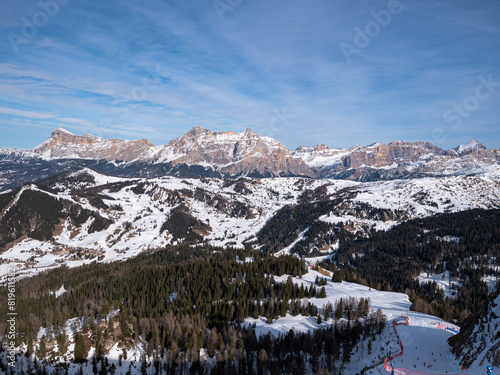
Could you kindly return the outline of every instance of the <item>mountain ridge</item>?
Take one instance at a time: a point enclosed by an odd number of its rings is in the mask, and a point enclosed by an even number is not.
[[[387,230],[398,223],[413,218],[477,208],[496,209],[500,207],[498,178],[500,170],[482,177],[469,177],[465,176],[364,183],[338,180],[314,180],[302,178],[237,179],[182,179],[171,177],[143,179],[122,178],[105,175],[86,168],[76,171],[70,171],[34,184],[28,184],[12,192],[0,194],[0,248],[14,246],[11,252],[2,254],[3,259],[18,258],[28,261],[31,255],[20,250],[45,249],[47,262],[55,261],[53,250],[64,246],[77,254],[80,248],[85,248],[96,256],[101,253],[109,260],[133,256],[149,247],[158,248],[175,243],[176,239],[162,229],[167,220],[175,214],[196,230],[208,226],[197,240],[206,241],[215,246],[234,246],[242,248],[252,238],[273,251],[291,251],[293,242],[305,230],[310,235],[314,232],[310,225],[327,225],[343,222],[361,236],[372,230]],[[289,232],[284,231],[283,249],[274,248],[272,241],[276,236],[272,216],[283,219],[287,214],[291,217],[285,221],[289,227]],[[322,254],[325,239],[316,243],[301,240],[301,248],[314,247],[315,255]],[[335,248],[337,239],[332,238],[327,248]],[[26,221],[26,216],[39,218],[35,223]],[[307,210],[294,213],[294,207]],[[264,227],[269,229],[256,236]],[[281,220],[277,226],[283,229]]]
[[[243,132],[221,131],[213,132],[200,126],[195,126],[188,132],[164,145],[155,145],[145,138],[136,140],[106,139],[87,134],[81,136],[75,135],[63,128],[55,129],[47,140],[30,150],[0,149],[0,162],[8,160],[12,163],[22,160],[36,159],[59,163],[70,160],[77,164],[86,161],[103,161],[114,165],[118,162],[128,165],[140,164],[142,169],[164,164],[172,171],[195,166],[211,169],[210,173],[230,177],[244,176],[257,177],[297,176],[316,178],[329,178],[362,181],[388,180],[398,178],[433,177],[451,175],[467,175],[480,173],[489,167],[500,165],[500,149],[489,149],[475,140],[448,150],[441,149],[429,142],[417,142],[393,141],[387,144],[376,142],[367,146],[357,145],[344,149],[331,148],[323,144],[312,146],[300,146],[292,151],[273,138],[260,136],[249,128]],[[0,169],[0,182],[3,174]]]

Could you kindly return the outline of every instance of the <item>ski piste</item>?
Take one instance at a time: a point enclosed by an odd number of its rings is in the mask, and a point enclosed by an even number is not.
[[[423,362],[424,366],[427,365],[430,371],[419,370],[421,369],[410,369],[403,366],[408,366],[408,362],[414,362],[409,364],[416,367],[415,362],[422,362],[423,360],[418,357],[410,356],[404,361],[403,357],[405,353],[404,341],[398,331],[398,326],[400,330],[401,328],[410,326],[410,320],[408,315],[402,315],[403,320],[394,320],[392,326],[393,330],[398,342],[401,351],[391,355],[385,359],[383,367],[389,374],[396,375],[477,375],[481,375],[485,373],[483,372],[478,373],[473,371],[457,372],[457,369],[461,367],[459,363],[455,361],[452,366],[450,362],[449,370],[434,372],[432,370],[432,366],[437,362]],[[459,328],[453,324],[448,322],[443,321],[437,323],[436,328],[450,332],[454,335],[459,333]],[[412,336],[407,336],[405,341],[409,342],[406,346],[413,345],[413,341]],[[488,370],[487,374],[492,374],[492,367],[488,365]],[[422,327],[417,329],[421,332],[424,328]],[[438,356],[437,351],[434,355]],[[430,340],[428,345],[431,345]],[[441,354],[438,355],[442,358]]]

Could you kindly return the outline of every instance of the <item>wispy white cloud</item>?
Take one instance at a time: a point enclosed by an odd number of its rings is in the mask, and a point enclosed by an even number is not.
[[[2,107],[0,107],[0,113],[8,114],[20,117],[30,118],[33,119],[45,119],[52,118],[56,117],[56,115],[47,113],[42,113],[38,112],[21,110],[17,109]]]
[[[339,47],[341,42],[353,43],[356,27],[362,28],[373,19],[371,11],[382,11],[388,3],[373,0],[344,2],[324,0],[293,2],[283,0],[243,2],[225,14],[222,22],[210,1],[154,0],[146,4],[137,0],[123,2],[113,1],[98,3],[70,2],[15,54],[6,37],[0,41],[0,107],[43,115],[44,126],[64,124],[73,132],[97,132],[110,137],[155,137],[155,143],[164,142],[185,132],[195,124],[218,130],[242,130],[247,127],[275,137],[290,147],[323,142],[335,147],[346,147],[356,143],[414,138],[431,140],[433,128],[444,127],[442,114],[452,103],[463,101],[473,89],[478,75],[493,75],[500,82],[499,2],[482,0],[472,5],[466,2],[413,2],[401,0],[403,9],[348,64]],[[497,93],[467,120],[467,127],[449,135],[442,147],[451,147],[471,136],[489,134],[488,139],[477,139],[492,147],[500,146],[500,131],[490,125],[500,114]],[[22,33],[21,17],[30,17],[38,8],[36,3],[14,2],[6,8],[0,19],[0,34]],[[293,115],[285,129],[271,125],[274,111],[285,108]],[[4,124],[19,121],[20,127],[27,126],[19,114],[3,112]],[[13,140],[12,136],[1,140],[3,147]]]

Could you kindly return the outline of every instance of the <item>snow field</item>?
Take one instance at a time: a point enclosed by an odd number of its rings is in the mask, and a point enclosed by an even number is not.
[[[53,248],[58,245],[89,249],[101,252],[105,262],[130,258],[147,249],[161,248],[176,241],[166,232],[160,233],[161,226],[176,205],[165,201],[169,191],[204,189],[214,196],[218,194],[229,202],[239,201],[249,207],[253,214],[253,218],[242,218],[232,217],[203,202],[185,196],[186,203],[194,217],[211,226],[212,230],[205,238],[212,245],[242,247],[245,240],[253,238],[272,216],[285,205],[294,204],[305,189],[313,189],[326,184],[328,193],[334,197],[341,189],[350,188],[356,195],[350,200],[350,204],[367,203],[375,207],[393,210],[403,210],[408,218],[431,215],[442,212],[451,212],[474,208],[487,208],[500,207],[500,182],[497,174],[487,173],[480,177],[465,176],[363,183],[339,180],[317,180],[298,178],[249,179],[246,185],[253,192],[247,195],[236,193],[233,186],[224,187],[221,179],[179,179],[172,176],[152,179],[137,179],[138,182],[148,183],[146,194],[134,194],[129,186],[117,192],[102,191],[115,200],[104,200],[109,205],[120,204],[124,211],[108,210],[98,212],[103,216],[116,221],[105,231],[89,234],[86,229],[91,225],[91,219],[80,228],[73,228],[69,222],[62,223],[63,231],[50,242],[40,243],[28,238],[21,241],[0,256],[8,262],[0,265],[0,280],[5,274],[9,263],[22,263],[31,257],[35,248],[42,249],[47,253],[43,256],[36,255],[36,267],[22,271],[22,275],[34,275],[40,268],[57,267],[56,260],[63,261],[71,268],[87,262],[83,260],[72,261],[64,255],[51,254]],[[324,215],[319,219],[331,223],[352,221],[359,230],[364,226],[374,227],[378,230],[387,230],[399,223],[394,221],[379,221],[347,214],[342,216]],[[88,169],[84,169],[73,174],[88,173],[97,181],[88,187],[127,181],[129,179],[106,176]],[[74,201],[69,189],[56,194],[46,193],[52,196]],[[86,200],[79,200],[82,207],[96,211]],[[124,227],[129,221],[132,225],[128,230]],[[33,184],[30,189],[38,190]],[[291,250],[290,245],[284,252]]]

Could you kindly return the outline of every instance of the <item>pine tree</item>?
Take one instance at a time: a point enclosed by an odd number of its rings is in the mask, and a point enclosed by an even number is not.
[[[341,319],[343,316],[344,312],[344,308],[343,299],[341,298],[337,304],[336,308],[336,312],[335,315],[336,319]]]
[[[74,353],[75,363],[82,363],[86,360],[87,352],[83,336],[81,334],[77,333],[76,335]]]
[[[324,286],[320,289],[320,291],[317,296],[317,298],[326,298],[327,294],[326,296],[326,290]]]
[[[98,374],[99,370],[98,372],[97,361],[95,354],[92,359],[92,371],[94,374]]]

